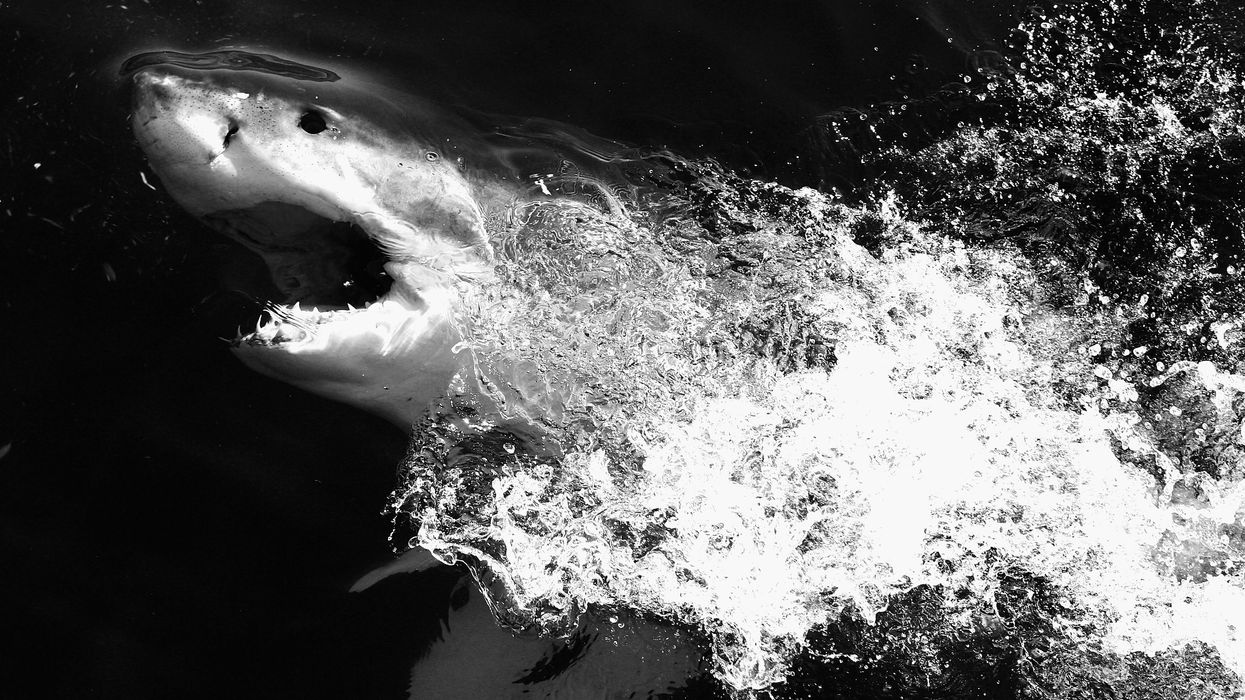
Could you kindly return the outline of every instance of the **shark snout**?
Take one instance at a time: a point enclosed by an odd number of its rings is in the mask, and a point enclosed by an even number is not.
[[[218,101],[207,99],[193,91],[186,89],[185,80],[177,76],[150,69],[138,71],[133,77],[134,89],[134,129],[140,142],[149,146],[158,145],[164,157],[173,161],[212,162],[227,150],[241,130],[241,120]]]
[[[151,106],[167,106],[176,100],[175,86],[172,82],[171,77],[154,70],[147,69],[136,72],[132,78],[134,90],[133,94],[136,107]]]

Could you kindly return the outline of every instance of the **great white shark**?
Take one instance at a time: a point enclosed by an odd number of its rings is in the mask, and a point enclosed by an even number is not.
[[[496,256],[485,222],[511,217],[526,202],[573,197],[556,191],[532,173],[567,162],[567,154],[527,137],[508,138],[503,146],[481,138],[481,130],[447,108],[271,55],[234,50],[196,54],[162,51],[135,55],[122,69],[133,85],[132,129],[151,167],[170,196],[190,214],[259,255],[267,265],[275,292],[267,304],[269,319],[232,341],[238,357],[252,370],[378,415],[409,428],[465,366],[452,309],[459,285],[488,283]],[[605,209],[618,206],[615,193],[575,166],[569,176],[577,193],[590,188]],[[610,157],[588,145],[585,137],[574,150],[580,158],[606,164]]]
[[[623,206],[617,181],[609,184],[591,169],[608,170],[618,145],[542,122],[518,132],[484,131],[448,109],[272,55],[233,50],[194,54],[160,50],[134,56],[121,68],[132,88],[132,128],[150,166],[169,195],[191,215],[263,258],[272,279],[266,319],[230,341],[240,361],[259,373],[381,416],[407,430],[448,392],[456,377],[475,372],[455,311],[464,286],[491,284],[498,255],[489,225],[509,221],[534,204],[549,201],[588,206],[608,216]],[[579,664],[595,632],[564,643],[515,638],[493,623],[482,596],[474,591],[449,612],[456,634],[445,638],[412,673],[411,697],[497,697],[535,692],[533,677],[547,677],[556,685],[538,692],[568,698],[634,683],[639,667],[658,685],[676,684],[696,671],[696,654],[667,630],[617,651],[617,639],[604,644],[587,685],[550,673],[552,660]],[[427,570],[441,563],[427,550],[417,547],[359,579],[350,590],[359,592],[390,576]],[[485,652],[489,673],[481,673],[477,658]],[[647,629],[638,617],[631,629]],[[607,625],[607,638],[621,634]]]

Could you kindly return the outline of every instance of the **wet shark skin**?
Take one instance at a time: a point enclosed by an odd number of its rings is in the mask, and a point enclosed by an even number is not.
[[[413,126],[400,125],[396,106],[352,88],[264,72],[195,67],[183,59],[168,64],[149,58],[137,63],[130,76],[133,92],[132,128],[153,169],[169,195],[188,212],[263,257],[286,303],[321,304],[343,278],[340,246],[324,233],[331,221],[356,225],[390,262],[384,268],[394,284],[373,308],[354,312],[338,307],[327,324],[288,309],[286,323],[234,344],[238,356],[250,369],[313,393],[370,411],[406,429],[440,396],[463,363],[452,351],[461,339],[450,322],[457,283],[490,277],[493,257],[484,227],[485,213],[479,199],[505,190],[494,182],[477,188],[455,163],[450,135],[439,140],[425,134],[441,116],[431,107],[415,106]],[[454,136],[463,130],[446,116],[444,133]]]

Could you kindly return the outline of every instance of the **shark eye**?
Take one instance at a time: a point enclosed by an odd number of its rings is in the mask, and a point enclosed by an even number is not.
[[[310,134],[317,134],[322,132],[327,129],[327,124],[322,114],[314,110],[309,110],[300,117],[298,124],[301,129]]]
[[[426,155],[426,159],[431,162],[435,162],[439,159],[439,155],[435,152],[430,151]]]

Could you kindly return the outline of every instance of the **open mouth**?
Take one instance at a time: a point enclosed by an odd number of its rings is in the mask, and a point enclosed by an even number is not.
[[[388,258],[356,224],[334,222],[292,204],[267,202],[247,209],[209,214],[203,218],[212,227],[263,257],[273,281],[250,332],[241,331],[232,341],[234,346],[269,347],[311,344],[326,330],[392,332],[401,321],[419,315],[425,304],[407,267]]]

